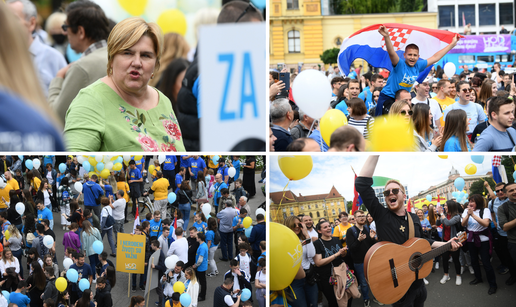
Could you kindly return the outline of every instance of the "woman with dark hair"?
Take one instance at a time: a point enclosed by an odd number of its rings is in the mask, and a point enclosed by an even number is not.
[[[61,183],[57,191],[57,199],[58,203],[61,208],[61,212],[66,213],[64,214],[70,216],[70,201],[72,198],[72,190],[70,186],[69,185],[69,181],[67,177],[64,177],[61,181]],[[69,226],[71,222],[67,221],[65,216],[61,215],[61,224],[63,228],[63,230],[66,230],[67,226]]]
[[[294,279],[290,285],[295,293],[295,298],[290,301],[291,305],[303,307],[317,306],[318,294],[318,289],[317,284],[313,282],[312,275],[308,276],[308,273],[314,271],[315,269],[311,262],[315,256],[316,252],[313,241],[312,243],[311,240],[304,241],[310,237],[306,227],[297,216],[290,216],[285,219],[283,224],[293,231],[297,236],[302,245],[302,262],[301,264],[302,268],[305,272],[305,278],[298,279]],[[292,294],[290,297],[293,298]]]
[[[365,104],[363,100],[359,98],[353,98],[347,101],[348,108],[347,109],[349,113],[348,121],[348,125],[355,128],[363,135],[365,139],[367,139],[372,129],[374,123],[374,119],[371,115],[367,114],[367,109]]]
[[[184,228],[182,229],[186,231],[184,227],[184,223],[183,216],[180,210],[179,209],[175,209],[173,214],[174,218],[171,226],[175,228],[173,229],[177,229],[178,227]],[[176,238],[175,231],[172,235],[175,241]]]
[[[32,196],[36,196],[41,184],[41,179],[34,175],[34,170],[30,170],[32,171],[27,171],[26,175],[28,184],[29,184],[29,191],[31,192]]]
[[[43,294],[46,286],[47,280],[41,264],[38,262],[42,260],[38,258],[39,261],[34,261],[30,263],[30,269],[31,273],[27,280],[28,290],[28,295],[31,300],[30,303],[31,306],[43,306],[42,294]]]
[[[82,296],[76,303],[75,307],[96,307],[96,306],[93,300],[93,293],[90,289],[86,289],[82,294]]]
[[[485,200],[480,194],[474,194],[469,197],[469,203],[467,208],[462,215],[462,226],[467,227],[468,233],[468,248],[471,258],[471,262],[475,275],[475,279],[469,283],[475,285],[483,282],[479,262],[479,255],[480,255],[487,278],[490,287],[488,291],[489,295],[496,293],[497,289],[496,277],[492,266],[490,260],[492,252],[492,236],[489,227],[491,220],[491,214],[489,209],[485,207]]]
[[[182,214],[184,222],[184,226],[183,229],[186,230],[188,229],[189,220],[192,201],[192,193],[189,182],[185,180],[181,183],[180,188],[178,192],[178,209]]]
[[[14,190],[11,190],[10,193],[13,192],[14,195],[10,195],[10,201],[11,204],[7,210],[7,218],[10,223],[16,227],[20,232],[23,228],[23,221],[21,216],[16,210],[16,204],[20,202],[21,202],[19,198]]]
[[[458,210],[459,204],[452,200],[448,200],[444,205],[444,209],[439,207],[437,220],[436,222],[437,226],[443,225],[443,241],[446,242],[452,238],[456,237],[461,221],[461,217]],[[462,284],[461,273],[461,267],[459,259],[460,254],[460,250],[454,251],[453,252],[449,250],[442,255],[444,275],[440,281],[441,284],[445,284],[450,278],[448,273],[449,265],[449,259],[451,255],[456,272],[456,285],[458,286]]]
[[[246,190],[249,194],[249,198],[253,198],[256,193],[255,180],[256,156],[246,156],[246,159],[244,164],[243,165],[243,184],[244,190]]]
[[[471,151],[471,145],[467,136],[468,127],[468,123],[467,114],[464,110],[456,109],[458,110],[451,110],[447,115],[446,120],[446,124],[444,128],[441,144],[444,144],[442,151],[446,152],[450,152]]]
[[[348,98],[348,84],[342,84],[339,88],[338,93],[337,91],[337,96],[335,100],[330,103],[332,104],[330,104],[333,109],[340,103]]]
[[[53,196],[52,189],[48,182],[46,178],[41,181],[41,183],[39,189],[37,193],[37,199],[43,200],[44,202],[44,206],[50,210],[52,210],[52,204],[51,199]]]
[[[141,307],[145,306],[145,301],[143,297],[141,296],[135,296],[131,297],[130,307]]]
[[[482,83],[478,96],[478,102],[483,108],[486,113],[487,107],[487,100],[492,97],[495,97],[497,91],[496,82],[492,80],[488,79]]]
[[[433,131],[431,127],[432,117],[429,105],[423,103],[419,103],[414,105],[412,118],[414,125],[414,134],[416,141],[417,146],[417,150],[423,152],[435,152],[441,143],[442,137],[440,136],[434,136]]]
[[[106,269],[106,278],[111,287],[112,290],[116,284],[116,272],[114,267],[112,266],[108,266]]]
[[[187,69],[190,64],[188,61],[182,58],[179,58],[172,61],[166,68],[163,72],[161,78],[156,86],[156,88],[162,92],[171,102],[175,114],[178,114],[177,100],[177,96],[181,88],[184,77]]]
[[[218,230],[217,229],[217,221],[214,217],[210,217],[207,224],[206,241],[209,250],[208,261],[209,269],[207,275],[209,278],[218,274],[218,270],[216,262],[214,259],[214,255],[218,247],[214,242],[215,234]]]
[[[64,292],[59,291],[58,298],[56,304],[57,307],[68,307],[69,299],[69,294],[67,290],[62,291]]]
[[[199,208],[202,203],[206,203],[208,200],[208,195],[206,187],[205,177],[203,171],[198,171],[197,176],[196,182],[197,188],[196,201],[197,199],[197,207]]]
[[[41,268],[44,264],[37,250],[37,248],[33,247],[31,247],[27,253],[27,266],[29,269],[29,274],[32,275],[33,271],[33,266],[30,265],[34,262],[38,262]]]

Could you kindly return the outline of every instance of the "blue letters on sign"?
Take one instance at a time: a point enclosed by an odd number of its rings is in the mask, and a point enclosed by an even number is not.
[[[246,104],[252,104],[255,119],[259,117],[258,112],[258,107],[256,99],[251,59],[250,52],[245,52],[243,59],[242,79],[240,102],[240,114],[238,115],[233,111],[226,110],[227,100],[234,60],[234,54],[219,54],[219,62],[229,62],[228,71],[222,101],[220,112],[220,121],[233,120],[237,118],[237,115],[240,119],[244,119],[244,108]],[[246,85],[249,84],[249,88],[246,93]]]

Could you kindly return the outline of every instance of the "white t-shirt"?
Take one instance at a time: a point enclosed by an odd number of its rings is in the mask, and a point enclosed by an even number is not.
[[[232,272],[232,274],[234,278],[234,282],[233,289],[231,290],[235,291],[236,289],[243,290],[240,286],[238,279],[238,275],[236,273]],[[237,293],[233,294],[234,297],[238,296],[237,295]]]
[[[430,110],[431,114],[432,114],[434,123],[434,127],[436,127],[438,122],[443,115],[443,114],[440,107],[438,102],[436,100],[432,99],[429,98],[428,101],[419,101],[415,96],[412,100],[412,104],[423,103],[428,104],[429,101]]]
[[[302,265],[303,269],[307,270],[310,268],[310,264],[314,264],[313,258],[315,255],[315,248],[312,241],[308,244],[303,246],[303,252]]]
[[[224,301],[227,306],[233,306],[234,304],[234,302],[231,296],[232,295],[227,294],[229,295],[225,295],[224,297]]]
[[[54,180],[53,181],[52,172],[48,172],[46,176],[46,177],[48,181],[49,185],[52,185]]]
[[[477,232],[482,231],[487,228],[480,225],[473,217],[469,217],[467,226],[467,230]],[[490,210],[488,208],[484,208],[483,219],[487,218],[492,221]],[[483,242],[490,240],[487,236],[482,235],[479,236],[482,243]],[[475,210],[474,213],[476,216],[480,217],[480,213],[479,215],[480,210]],[[467,210],[465,210],[462,215],[462,219],[467,216]],[[472,234],[468,234],[468,239],[469,237]]]
[[[183,237],[183,238],[177,240],[171,243],[170,247],[168,251],[167,256],[173,255],[173,254],[178,256],[180,261],[183,261],[185,264],[188,263],[188,243],[187,239]]]
[[[101,225],[104,220],[107,219],[108,215],[114,216],[113,215],[113,211],[111,207],[110,206],[106,206],[102,208],[101,215]],[[106,230],[111,229],[114,227],[112,226],[108,227],[104,227],[103,230],[105,229]]]
[[[47,190],[43,190],[44,199],[44,203],[45,207],[50,207],[51,205],[50,195]]]
[[[247,254],[244,256],[240,255],[239,258],[240,258],[239,265],[241,269],[245,271],[248,276],[251,276],[250,271],[250,258]],[[238,260],[238,256],[234,258],[236,259],[234,260]]]
[[[318,238],[318,234],[316,230],[315,231],[315,227],[313,227],[312,230],[308,230],[307,228],[307,231],[310,237],[311,238],[315,237]]]
[[[126,205],[126,200],[123,198],[121,198],[117,200],[112,204],[114,208],[112,212],[114,220],[123,220],[124,218],[125,209]]]

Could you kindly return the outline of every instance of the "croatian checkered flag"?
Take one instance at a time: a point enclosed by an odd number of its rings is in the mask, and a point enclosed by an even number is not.
[[[501,156],[494,156],[492,162],[492,169],[493,179],[496,183],[505,182],[503,183],[508,183],[507,175],[505,169],[505,168],[501,163]]]
[[[382,35],[377,31],[382,24],[375,24],[360,30],[345,39],[341,47],[338,57],[338,63],[340,70],[344,73],[348,73],[351,65],[355,59],[360,58],[365,60],[374,67],[383,68],[392,71],[392,64],[385,46],[385,41]],[[405,46],[411,44],[415,44],[419,47],[420,59],[427,59],[451,43],[456,33],[449,31],[429,29],[405,24],[391,23],[384,24],[389,33],[394,49],[401,60],[403,57]],[[421,83],[428,74],[432,66],[430,66],[418,76],[417,82]]]

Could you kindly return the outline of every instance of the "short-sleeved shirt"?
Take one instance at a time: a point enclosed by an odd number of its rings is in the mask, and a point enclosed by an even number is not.
[[[500,200],[498,196],[497,198],[496,198],[490,202],[489,207],[490,211],[494,213],[495,217],[496,217],[497,227],[498,234],[502,236],[507,237],[507,232],[505,232],[502,228],[499,223],[498,212],[500,206],[508,200],[506,197],[504,200]]]
[[[358,98],[362,99],[365,102],[367,110],[369,111],[374,105],[373,98],[373,93],[371,93],[370,88],[371,87],[366,87],[358,96]]]
[[[221,174],[223,179],[224,180],[226,176],[229,176],[228,169],[229,171],[229,167],[226,165],[223,166],[218,168],[217,170],[217,174]]]
[[[214,231],[212,230],[208,230],[206,233],[206,242],[207,242],[211,241],[211,245],[210,248],[216,246],[218,246],[219,245],[215,245],[214,241],[215,235]]]
[[[233,218],[238,214],[237,210],[231,207],[226,207],[225,209],[217,213],[217,218],[220,219],[220,232],[228,233],[233,232],[232,225]]]
[[[125,209],[126,205],[126,201],[125,198],[119,198],[121,199],[117,199],[113,204],[114,209],[113,210],[113,218],[116,220],[123,220],[124,218]]]
[[[392,98],[394,98],[397,91],[403,89],[404,89],[410,92],[414,83],[417,79],[420,73],[425,70],[428,64],[427,60],[422,59],[417,61],[413,68],[406,63],[404,58],[400,58],[397,64],[393,68],[388,79],[386,84],[382,91],[384,94]]]
[[[346,240],[347,230],[353,226],[353,224],[349,223],[345,226],[341,224],[340,224],[334,229],[333,236],[334,237],[338,238],[339,240],[343,240],[342,248],[346,246]]]
[[[177,159],[176,156],[168,155],[167,155],[163,165],[163,170],[175,170],[175,164],[177,163]]]
[[[192,158],[189,159],[189,165],[190,169],[193,174],[191,177],[194,179],[197,179],[197,173],[200,171],[204,171],[204,170],[206,167],[205,161],[200,157],[196,159]]]
[[[445,109],[444,114],[444,119],[446,122],[446,117],[449,111],[458,109],[463,110],[466,112],[469,122],[467,134],[471,134],[479,123],[485,122],[487,119],[487,117],[483,110],[482,106],[477,103],[471,102],[470,101],[467,105],[463,105],[457,102]]]
[[[502,151],[509,152],[513,150],[516,145],[514,142],[516,142],[516,131],[514,128],[510,127],[504,132],[497,130],[493,125],[489,125],[481,134],[478,138],[473,151],[483,152],[492,151]]]
[[[10,303],[16,304],[19,307],[23,307],[27,306],[30,302],[30,298],[26,295],[22,294],[24,293],[11,292],[9,297]]]
[[[188,168],[189,166],[190,157],[189,159],[188,156],[189,155],[181,155],[180,158],[180,167],[183,167]]]
[[[338,252],[342,248],[340,240],[333,236],[330,241],[326,241],[321,239],[315,241],[314,246],[317,254],[321,255],[323,259],[327,258]],[[316,268],[320,275],[322,280],[328,280],[331,274],[332,265],[329,263],[320,267],[316,267]],[[344,261],[342,257],[337,257],[332,261],[333,267],[338,267]]]
[[[141,171],[137,168],[133,169],[130,169],[129,172],[129,180],[138,180],[142,178]]]
[[[160,220],[157,222],[153,219],[149,221],[150,225],[150,232],[149,236],[152,237],[157,237],[161,236],[162,228],[162,221]]]
[[[74,269],[77,271],[79,279],[84,278],[88,279],[90,277],[88,276],[93,276],[93,272],[90,265],[86,263],[85,263],[80,267],[76,265],[78,264],[72,264],[69,269]],[[79,293],[82,293],[78,286],[78,283],[72,283],[72,290]]]
[[[324,140],[319,130],[315,129],[309,137],[310,138],[315,140],[319,146],[321,150],[321,152],[327,152],[329,148],[329,147]]]
[[[236,226],[243,221],[243,218],[239,217],[241,216],[236,216],[233,218],[233,222],[232,226],[234,227]],[[243,226],[239,228],[235,231],[240,232],[244,231],[244,227]]]
[[[19,189],[19,184],[17,180],[13,178],[6,183],[9,184],[12,188],[14,190],[19,190],[20,188]]]
[[[344,113],[344,115],[348,116],[349,115],[349,111],[347,109],[348,107],[345,100],[340,101],[335,107],[336,110],[339,110]]]
[[[145,162],[145,157],[141,156],[143,157],[139,160],[136,160],[134,156],[133,156],[130,158],[135,160],[135,162],[136,168],[140,170],[141,173],[143,169],[143,165]]]
[[[241,163],[239,159],[235,160],[234,161],[233,159],[232,164],[236,171],[235,176],[233,177],[235,180],[239,178],[240,176],[240,171]]]
[[[154,192],[154,200],[162,200],[167,198],[169,185],[170,185],[168,180],[164,178],[157,179],[159,180],[154,181],[151,188]]]
[[[429,105],[432,116],[434,123],[434,128],[437,123],[442,118],[443,114],[441,110],[441,108],[438,102],[434,99],[430,99],[428,98],[424,101],[419,101],[415,96],[412,100],[412,104],[424,103],[425,104]]]
[[[179,191],[180,190],[178,186],[180,186],[183,181],[183,176],[180,174],[176,174],[176,178],[175,183],[176,184],[175,193],[177,194]]]
[[[488,228],[479,224],[474,218],[470,216],[468,220],[467,226],[468,234],[468,238],[472,235],[471,232],[479,232],[484,230]],[[491,222],[492,218],[491,213],[489,209],[487,208],[482,209],[484,210],[482,219],[486,219],[487,217]],[[489,241],[489,237],[483,235],[479,235],[481,242]],[[472,213],[480,218],[480,209],[478,209]],[[462,215],[462,219],[464,219],[468,214],[468,212],[469,211],[465,210]]]
[[[196,263],[199,257],[199,256],[203,256],[203,260],[201,264],[197,269],[197,271],[202,272],[206,271],[208,267],[208,248],[206,243],[204,241],[199,247],[197,250],[195,261]]]
[[[436,96],[432,98],[437,101],[441,107],[441,108],[443,111],[443,113],[446,109],[447,108],[455,103],[455,100],[451,98],[446,96],[444,99],[440,99]],[[444,117],[441,117],[440,122],[441,122],[441,126],[444,126],[445,122],[444,121]]]
[[[38,210],[37,212],[38,218],[38,222],[41,223],[42,219],[44,219],[53,220],[53,216],[51,211],[47,208],[46,207],[42,210]]]
[[[197,231],[203,233],[204,233],[206,228],[207,228],[207,223],[201,221],[200,223],[196,222],[191,226],[196,227]]]
[[[459,139],[455,136],[451,136],[446,142],[444,146],[444,152],[461,152],[462,150]],[[470,147],[469,142],[466,142],[466,144],[469,152],[470,151],[471,151]]]

